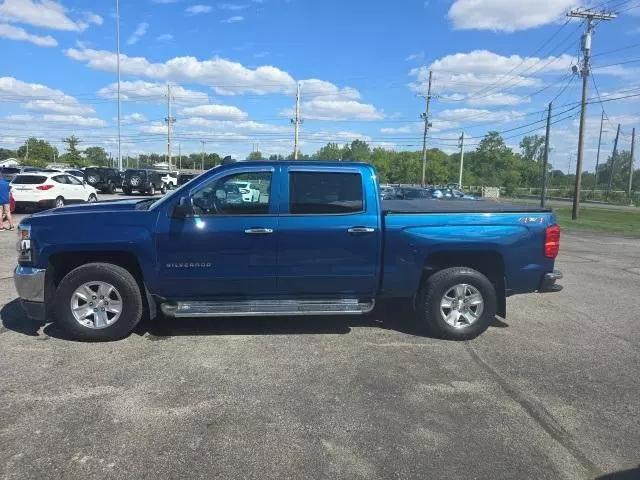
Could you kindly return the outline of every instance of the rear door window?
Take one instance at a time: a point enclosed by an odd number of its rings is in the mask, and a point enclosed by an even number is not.
[[[290,193],[289,191],[290,214],[346,214],[363,212],[364,207],[362,177],[359,173],[343,172],[290,172],[289,177]]]

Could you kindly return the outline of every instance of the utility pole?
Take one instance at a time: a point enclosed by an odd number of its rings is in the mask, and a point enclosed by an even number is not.
[[[582,77],[582,91],[580,120],[576,170],[575,186],[572,213],[572,219],[576,220],[579,216],[582,170],[584,147],[584,134],[586,126],[586,106],[588,79],[590,68],[592,34],[594,30],[594,20],[606,21],[616,18],[615,14],[603,11],[597,12],[582,8],[570,10],[567,16],[573,18],[581,18],[586,20],[586,30],[582,37],[582,49],[583,55],[580,73]]]
[[[300,115],[300,102],[301,88],[301,84],[299,81],[297,84],[296,95],[295,114],[295,118],[291,119],[291,123],[294,124],[294,149],[293,153],[294,157],[294,160],[298,160],[299,136],[299,127],[302,122]]]
[[[26,154],[25,161],[28,161],[29,159],[29,139],[25,142],[26,146]]]
[[[599,172],[598,172],[601,147],[602,136],[603,130],[603,126],[605,114],[604,110],[602,110],[599,137],[597,150],[597,154],[595,171],[594,188],[594,192],[596,188],[597,190]]]
[[[172,116],[172,108],[171,85],[167,83],[167,117],[165,120],[167,124],[167,156],[169,172],[173,171],[172,170],[172,150],[171,146],[172,136],[172,125],[176,120]]]
[[[121,84],[120,61],[120,19],[119,0],[116,0],[116,15],[117,59],[117,108],[118,150],[118,168],[121,172],[122,168],[121,141]]]
[[[205,142],[203,139],[201,142],[202,147],[201,160],[201,170],[204,171],[204,166],[205,148]]]
[[[182,158],[181,153],[181,145],[180,143],[178,144],[179,150],[179,161],[178,166],[179,164],[179,170],[182,170],[181,162]]]
[[[634,160],[635,138],[635,128],[633,128],[632,131],[631,147],[630,158],[629,174],[628,189],[628,195],[630,204],[632,204],[632,200],[631,196],[632,192],[632,187],[634,168]]]
[[[618,123],[617,131],[614,143],[611,162],[611,168],[609,174],[609,182],[607,191],[605,199],[608,201],[609,195],[613,185],[613,179],[615,170],[615,163],[617,155],[617,149],[620,132],[621,125]]]
[[[461,190],[462,190],[462,180],[464,161],[464,133],[463,131],[459,139],[460,156],[459,175],[459,180],[458,185]]]
[[[550,131],[551,121],[552,103],[550,102],[548,106],[548,111],[546,127],[545,141],[542,174],[541,196],[540,203],[540,207],[545,208],[546,188],[547,180],[546,180],[549,155]]]
[[[427,154],[426,141],[428,132],[428,128],[432,125],[429,121],[430,107],[431,94],[432,80],[432,71],[429,71],[428,87],[427,94],[424,98],[426,99],[426,107],[425,112],[420,115],[420,116],[424,121],[423,148],[422,149],[422,178],[421,183],[423,187],[426,185],[426,172]]]

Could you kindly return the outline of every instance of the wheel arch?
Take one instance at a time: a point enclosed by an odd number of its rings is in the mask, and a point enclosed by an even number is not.
[[[498,252],[494,250],[447,250],[435,252],[426,258],[423,268],[418,288],[431,276],[435,273],[444,269],[454,267],[467,267],[476,270],[486,276],[494,286],[496,292],[497,304],[497,315],[506,319],[506,294],[505,271],[505,264],[503,256]]]
[[[50,256],[45,280],[46,284],[45,294],[47,305],[53,299],[56,290],[62,279],[70,272],[79,266],[91,263],[102,263],[118,265],[131,273],[138,283],[143,299],[144,311],[143,315],[147,318],[154,319],[157,315],[157,306],[145,283],[142,268],[136,256],[132,252],[114,250],[112,251],[68,251],[55,253]]]

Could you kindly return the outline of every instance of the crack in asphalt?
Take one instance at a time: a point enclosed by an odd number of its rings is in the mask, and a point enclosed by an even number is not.
[[[548,434],[570,453],[570,454],[588,473],[590,477],[602,476],[604,472],[588,458],[584,452],[576,445],[570,433],[565,430],[545,407],[540,402],[528,397],[520,391],[483,359],[479,355],[469,342],[465,340],[464,344],[473,361],[493,378],[511,399],[518,403],[529,416]]]

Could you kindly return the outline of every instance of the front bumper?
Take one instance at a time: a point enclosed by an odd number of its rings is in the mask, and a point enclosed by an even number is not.
[[[543,277],[540,287],[538,291],[542,293],[551,292],[557,292],[562,290],[562,285],[559,285],[555,282],[563,278],[563,274],[558,270],[554,270],[554,271],[550,273],[546,273]]]
[[[14,283],[24,309],[28,317],[32,319],[41,321],[45,319],[46,315],[45,300],[45,280],[46,270],[31,267],[21,266],[19,264],[14,273]]]

